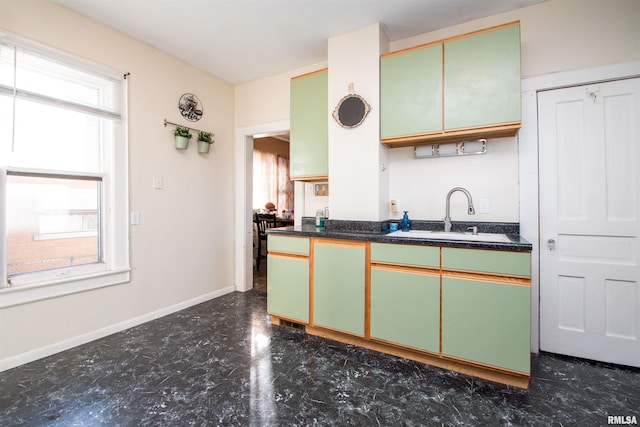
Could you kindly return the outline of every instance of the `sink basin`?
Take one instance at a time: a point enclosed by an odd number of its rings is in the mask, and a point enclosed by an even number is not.
[[[390,237],[405,238],[425,239],[446,240],[460,240],[469,241],[492,242],[501,242],[508,243],[512,240],[505,234],[484,233],[479,233],[476,235],[464,233],[456,232],[432,231],[418,230],[411,230],[407,232],[399,231],[392,232],[386,235]]]

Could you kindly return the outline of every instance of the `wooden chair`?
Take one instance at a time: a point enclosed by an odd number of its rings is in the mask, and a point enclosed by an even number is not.
[[[262,256],[262,242],[265,241],[265,251],[268,249],[266,244],[267,240],[266,229],[276,227],[276,214],[260,214],[256,213],[254,217],[254,222],[256,223],[258,232],[258,249],[256,263],[256,269],[258,270],[260,265],[260,261]]]

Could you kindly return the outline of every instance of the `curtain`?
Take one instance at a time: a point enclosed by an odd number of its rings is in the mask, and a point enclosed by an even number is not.
[[[294,185],[289,176],[289,159],[288,157],[277,155],[277,162],[278,184],[278,201],[277,206],[280,212],[284,209],[291,211],[294,209]]]
[[[260,150],[254,148],[253,155],[253,209],[264,209],[265,205],[270,202],[274,204],[278,213],[281,214],[283,209],[292,210],[294,206],[294,186],[289,177],[289,158]]]

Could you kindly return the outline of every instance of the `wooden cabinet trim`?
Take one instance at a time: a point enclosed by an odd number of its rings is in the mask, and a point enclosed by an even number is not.
[[[328,68],[323,68],[318,70],[317,70],[300,75],[295,76],[290,79],[293,80],[294,80],[307,77],[312,75],[321,73],[329,71],[328,70]]]
[[[369,241],[365,245],[365,275],[364,314],[365,318],[364,329],[364,339],[371,339],[370,333],[371,313],[371,245]]]
[[[494,26],[462,34],[417,45],[385,53],[379,56],[382,58],[399,54],[410,51],[424,48],[439,44],[443,44],[447,42],[480,34],[512,26],[519,25],[520,20]]]
[[[444,143],[462,142],[472,139],[514,137],[521,126],[521,122],[510,122],[502,124],[483,127],[477,127],[462,129],[458,129],[451,131],[442,131],[429,133],[395,136],[382,138],[381,142],[392,148]]]
[[[498,282],[507,285],[514,285],[530,287],[531,285],[531,281],[529,277],[512,275],[508,275],[490,274],[482,272],[473,272],[449,269],[442,269],[442,277],[447,277],[480,281],[489,282]]]
[[[282,258],[293,258],[308,259],[311,257],[308,255],[306,255],[298,253],[281,251],[269,251],[268,254],[270,256]]]
[[[368,242],[364,241],[345,240],[341,239],[327,238],[312,238],[312,246],[316,243],[333,246],[356,247],[367,247],[369,246]]]
[[[298,181],[317,182],[321,182],[328,181],[328,175],[300,175],[298,176],[292,176],[289,178],[293,181]]]
[[[519,20],[486,28],[462,34],[455,36],[442,40],[443,44],[444,43],[456,40],[473,36],[509,27],[514,26],[520,25],[520,21]]]
[[[416,274],[422,274],[434,276],[440,276],[441,272],[440,268],[434,267],[428,267],[416,265],[400,264],[388,262],[375,261],[370,264],[371,268],[393,271],[404,272]]]

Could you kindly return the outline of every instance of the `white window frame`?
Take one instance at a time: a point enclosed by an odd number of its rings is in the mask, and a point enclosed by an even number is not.
[[[7,170],[19,172],[47,172],[70,175],[69,172],[34,170],[0,165],[0,267],[0,308],[10,307],[27,303],[130,282],[129,230],[128,149],[127,73],[107,70],[100,66],[24,39],[20,37],[0,31],[0,37],[10,42],[48,55],[71,64],[94,70],[99,73],[123,76],[120,136],[116,136],[114,144],[102,148],[101,154],[104,158],[104,173],[100,174],[102,181],[102,237],[103,263],[78,266],[12,277],[9,282],[7,275],[6,215],[6,184]],[[92,175],[82,173],[77,176]]]

